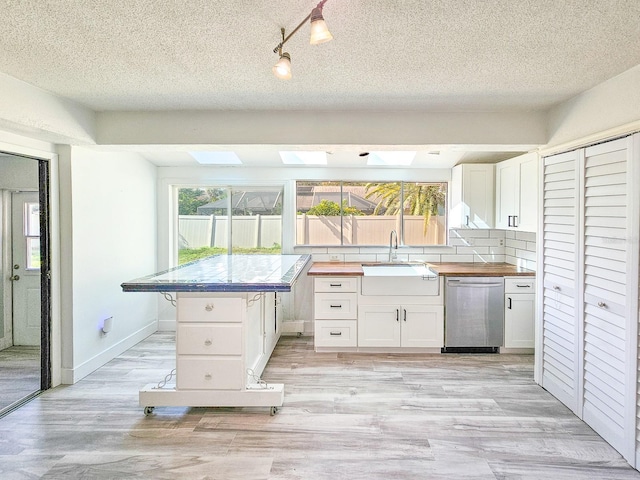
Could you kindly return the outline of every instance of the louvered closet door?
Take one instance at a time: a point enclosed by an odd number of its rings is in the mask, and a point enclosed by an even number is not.
[[[626,320],[627,304],[627,208],[627,139],[625,138],[587,148],[585,152],[584,193],[584,388],[583,419],[593,427],[599,434],[620,451],[624,450],[625,429],[627,353],[627,324]]]
[[[578,152],[570,152],[544,158],[543,224],[543,264],[542,343],[542,386],[555,396],[576,413],[578,412],[578,394],[580,386],[579,359],[578,347],[581,322],[576,316],[577,308],[576,296],[578,272],[576,266],[579,240],[578,233],[579,196],[578,175]]]

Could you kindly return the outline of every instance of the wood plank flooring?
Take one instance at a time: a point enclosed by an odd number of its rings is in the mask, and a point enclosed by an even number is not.
[[[0,411],[11,406],[22,399],[40,390],[40,348],[28,346],[13,346],[0,351]]]
[[[64,386],[48,391],[0,420],[0,479],[219,479],[223,480],[408,479],[640,479],[640,474],[629,466],[617,452],[561,404],[532,381],[533,356],[516,355],[406,355],[314,353],[312,338],[282,337],[262,377],[268,382],[285,383],[285,404],[278,414],[270,417],[266,408],[202,408],[172,407],[158,408],[146,418],[137,403],[138,389],[148,383],[158,383],[174,366],[174,342],[172,334],[155,334],[73,386]]]

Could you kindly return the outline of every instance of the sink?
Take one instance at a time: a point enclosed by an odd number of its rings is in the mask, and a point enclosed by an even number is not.
[[[362,264],[364,274],[361,284],[361,295],[383,295],[420,296],[439,295],[439,288],[440,284],[438,274],[423,264],[399,263],[381,263],[377,264]]]
[[[423,264],[397,263],[382,263],[378,264],[363,264],[362,268],[365,276],[404,277],[432,277],[437,278],[437,274]]]

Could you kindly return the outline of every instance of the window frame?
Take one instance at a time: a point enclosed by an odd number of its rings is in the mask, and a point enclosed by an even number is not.
[[[408,184],[441,184],[445,186],[443,210],[444,214],[444,228],[447,233],[449,224],[450,180],[346,180],[324,179],[319,180],[303,179],[296,179],[293,186],[294,218],[294,248],[315,247],[333,248],[360,247],[366,248],[387,247],[389,243],[352,244],[344,244],[344,216],[343,212],[344,192],[344,188],[345,184],[363,183],[387,183],[392,184],[396,183],[400,185],[400,205],[404,205],[405,199],[405,186]],[[298,212],[298,184],[303,182],[319,184],[324,183],[339,183],[340,189],[340,202],[338,202],[340,207],[340,243],[333,244],[325,243],[298,243],[298,224],[297,220]],[[405,237],[406,228],[405,219],[405,207],[400,207],[398,213],[394,217],[398,218],[398,240],[400,246],[420,248],[435,248],[448,246],[448,235],[445,233],[444,243],[438,244],[405,244]]]

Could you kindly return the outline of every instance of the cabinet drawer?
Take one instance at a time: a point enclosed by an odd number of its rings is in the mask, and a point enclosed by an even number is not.
[[[199,296],[189,297],[179,297],[177,305],[177,317],[179,322],[223,322],[238,323],[242,322],[242,313],[244,310],[244,302],[242,298],[222,298]]]
[[[317,320],[315,324],[314,342],[316,347],[357,347],[357,320]]]
[[[315,286],[315,292],[357,292],[357,285],[358,277],[329,277],[327,278],[315,278],[314,282]]]
[[[201,324],[192,325],[178,324],[176,346],[178,354],[207,355],[242,355],[242,324],[237,324],[230,325],[222,324],[215,324],[211,325]]]
[[[357,293],[315,293],[315,318],[320,319],[357,319]]]
[[[514,293],[535,293],[535,277],[526,276],[528,277],[504,277],[505,289],[505,294]]]
[[[188,357],[178,356],[177,363],[177,374],[176,383],[177,389],[202,390],[218,389],[225,390],[239,390],[244,388],[243,380],[245,377],[243,370],[243,363],[241,359],[224,359],[212,357],[205,358],[201,357]]]

